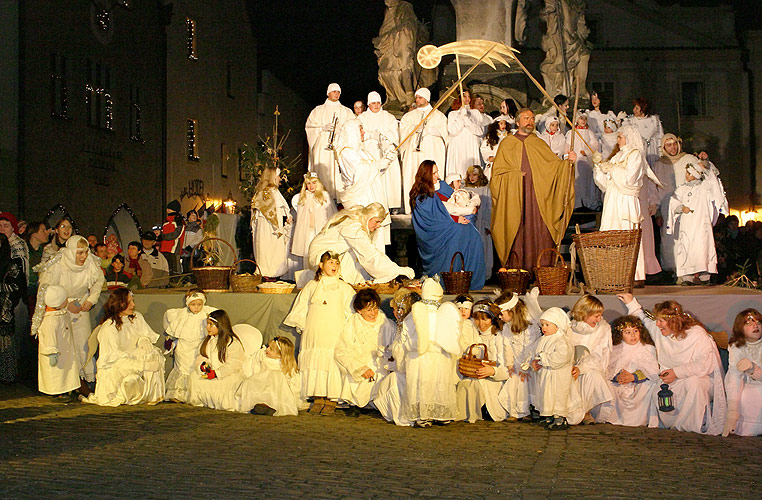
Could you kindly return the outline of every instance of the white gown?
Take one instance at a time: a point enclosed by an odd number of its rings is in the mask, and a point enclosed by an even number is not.
[[[315,195],[309,191],[305,191],[305,196],[302,204],[299,205],[301,193],[296,194],[292,199],[292,206],[296,213],[294,225],[293,236],[291,242],[291,253],[297,257],[304,258],[305,262],[303,268],[307,267],[307,260],[309,253],[309,246],[312,240],[318,234],[330,217],[336,213],[336,206],[326,193],[326,199],[324,203],[320,203],[315,199]]]
[[[529,408],[532,398],[535,374],[527,366],[534,356],[538,343],[542,336],[538,323],[533,321],[528,328],[518,334],[514,334],[510,329],[510,323],[505,324],[502,334],[504,338],[506,367],[513,367],[513,372],[504,383],[500,393],[500,401],[507,413],[512,417],[519,418],[529,415]],[[528,374],[528,378],[521,382],[520,373]]]
[[[695,180],[678,186],[670,199],[669,206],[670,217],[666,222],[668,235],[679,233],[674,251],[676,270],[678,276],[684,276],[696,273],[717,273],[717,259],[713,231],[713,225],[719,214],[711,197],[711,183],[703,181]],[[684,206],[692,211],[686,214],[681,211]]]
[[[388,373],[377,386],[377,395],[373,400],[373,404],[385,420],[399,426],[412,426],[414,422],[405,414],[405,391],[406,385],[403,338],[402,334],[403,326],[400,322],[396,327],[393,341],[384,354],[386,360],[385,367]]]
[[[305,127],[309,149],[308,168],[309,172],[316,172],[327,192],[331,198],[337,198],[337,184],[340,185],[340,174],[335,160],[334,151],[327,149],[332,132],[324,130],[322,126],[331,124],[334,118],[338,118],[334,137],[334,145],[340,129],[346,121],[354,118],[354,112],[337,101],[333,102],[326,98],[325,103],[314,108],[310,113],[306,122]]]
[[[725,378],[728,402],[734,401],[738,402],[739,416],[734,434],[744,436],[762,435],[762,382],[758,373],[753,373],[740,372],[737,368],[738,361],[745,358],[750,360],[758,366],[762,366],[762,339],[755,342],[746,342],[745,346],[738,347],[734,345],[729,346],[729,368]]]
[[[258,404],[264,404],[275,410],[274,416],[296,416],[299,410],[305,406],[300,398],[301,384],[301,377],[299,371],[288,377],[282,370],[280,359],[269,358],[264,354],[267,348],[263,346],[260,350],[247,358],[251,375],[243,380],[236,393],[236,411],[248,413]]]
[[[466,179],[466,170],[473,165],[483,165],[480,150],[481,140],[486,130],[483,125],[481,113],[477,110],[473,110],[464,106],[455,111],[451,111],[447,117],[447,126],[449,137],[447,148],[447,163],[446,174],[458,173],[462,179]]]
[[[577,158],[575,162],[575,208],[585,207],[591,209],[597,210],[601,205],[601,193],[595,184],[593,177],[593,167],[592,156],[593,152],[600,152],[600,145],[598,139],[593,131],[588,128],[567,131],[565,138],[565,145],[567,150],[571,150],[571,139],[572,133],[579,133],[582,137],[593,149],[591,150],[579,137],[575,137],[574,148],[577,154]]]
[[[658,115],[651,115],[643,117],[636,117],[631,115],[624,119],[622,125],[630,124],[637,128],[644,141],[646,150],[645,152],[646,160],[651,167],[659,159],[662,139],[664,133],[661,121]]]
[[[462,421],[464,420],[472,423],[483,418],[481,408],[485,403],[482,392],[478,387],[478,382],[476,379],[468,378],[457,372],[458,380],[456,388],[457,406],[457,413],[456,420]],[[459,329],[459,335],[458,340],[461,356],[467,352],[470,346],[481,342],[479,333],[472,320],[468,319],[461,319]],[[457,371],[457,365],[458,359],[453,357],[454,364]]]
[[[587,112],[588,116],[588,125],[590,129],[596,136],[600,140],[604,133],[604,120],[609,119],[616,120],[616,115],[610,110],[605,114],[598,110],[592,109]],[[606,158],[605,154],[603,158]]]
[[[403,185],[402,198],[403,205],[407,214],[411,213],[409,202],[409,193],[414,183],[415,175],[422,161],[431,160],[437,164],[441,177],[446,170],[446,148],[448,139],[447,118],[442,112],[435,110],[424,124],[420,142],[420,151],[416,150],[419,143],[418,139],[421,128],[419,127],[400,148],[402,163],[402,181]],[[400,141],[404,140],[432,109],[430,105],[407,112],[400,121]]]
[[[77,357],[73,340],[71,324],[66,310],[46,311],[38,332],[39,347],[38,352],[38,388],[41,393],[53,395],[62,394],[80,388],[80,382],[79,375],[81,366]],[[49,355],[58,354],[57,365],[51,367]]]
[[[611,402],[614,396],[611,391],[606,377],[612,346],[612,337],[610,325],[603,319],[593,328],[583,321],[571,320],[569,332],[571,342],[574,347],[583,346],[589,351],[576,364],[580,372],[577,380],[572,380],[573,392],[579,395],[578,401],[571,400],[568,420],[571,425],[580,423],[586,412],[590,412],[596,421],[603,422],[608,421],[608,416],[613,409]]]
[[[567,151],[566,140],[565,136],[562,133],[558,132],[551,134],[546,130],[538,135],[541,139],[548,144],[552,152],[556,154],[560,159],[563,159]]]
[[[614,411],[609,413],[607,422],[617,425],[632,426],[647,426],[653,388],[658,389],[658,379],[659,368],[654,346],[640,343],[632,345],[622,342],[612,348],[611,355],[606,374],[607,381],[614,397]],[[620,385],[613,380],[623,370],[633,373],[640,370],[648,379],[643,382]]]
[[[539,360],[542,367],[537,373],[537,393],[532,403],[542,416],[566,417],[572,380],[571,369],[573,365],[574,350],[568,337],[559,331],[552,335],[544,335],[537,344],[536,351],[536,356]]]
[[[236,395],[243,380],[242,365],[246,358],[243,347],[240,341],[235,339],[227,346],[225,360],[224,362],[220,361],[217,348],[217,338],[213,336],[207,344],[207,357],[199,353],[195,363],[195,368],[189,377],[188,404],[229,411],[236,411],[238,405]],[[215,373],[216,377],[212,380],[203,378],[200,367],[203,362],[207,363]]]
[[[196,370],[195,361],[199,353],[199,348],[206,335],[205,325],[208,314],[217,309],[209,306],[204,306],[199,313],[193,314],[187,307],[181,308],[168,309],[163,317],[164,331],[169,337],[177,340],[173,351],[173,367],[166,381],[166,399],[187,402],[188,376]]]
[[[149,327],[141,313],[136,312],[133,320],[124,316],[122,325],[119,329],[112,319],[101,325],[98,335],[99,349],[97,365],[97,382],[95,392],[85,399],[86,402],[103,406],[118,406],[122,404],[133,405],[143,403],[155,404],[163,400],[165,395],[164,366],[165,361],[160,349],[153,345],[160,336]]]
[[[275,198],[277,227],[268,221],[259,210],[254,209],[252,216],[252,233],[255,259],[261,271],[263,276],[274,277],[280,277],[288,272],[288,257],[291,231],[290,224],[286,222],[290,214],[290,208],[285,199],[277,188],[268,188]]]
[[[373,157],[378,159],[382,158],[385,150],[384,145],[388,146],[390,142],[398,146],[400,140],[399,133],[399,122],[392,114],[382,109],[375,113],[368,109],[358,116],[365,133],[365,148]],[[402,208],[402,175],[400,161],[395,161],[382,173],[382,183],[385,189],[386,204],[390,208]]]
[[[337,277],[322,276],[319,281],[310,280],[299,293],[284,321],[285,325],[295,327],[302,334],[298,362],[302,381],[301,398],[305,400],[311,396],[324,397],[335,400],[341,396],[342,376],[335,358],[335,348],[345,322],[352,315],[351,302],[355,293],[353,288]]]
[[[481,140],[480,151],[482,159],[482,163],[484,166],[484,172],[485,176],[489,181],[491,177],[492,166],[498,150],[500,143],[507,136],[508,132],[506,131],[498,131],[498,141],[494,146],[490,146],[486,136]]]
[[[493,263],[493,243],[491,233],[491,226],[492,198],[489,185],[480,187],[465,187],[464,189],[471,191],[479,195],[480,201],[480,205],[476,217],[475,225],[481,237],[484,251],[484,256],[486,275],[487,280],[492,275]]]

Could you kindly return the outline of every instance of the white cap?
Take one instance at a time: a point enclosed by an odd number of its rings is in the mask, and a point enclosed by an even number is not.
[[[561,309],[557,307],[551,307],[543,312],[540,319],[555,324],[560,332],[565,334],[568,328],[569,324],[569,319],[566,313]]]
[[[551,123],[559,123],[559,118],[556,116],[549,116],[545,121],[546,126]]]
[[[374,103],[381,103],[382,101],[381,97],[379,93],[375,91],[371,91],[368,95],[367,99],[367,103],[369,104]]]
[[[326,92],[328,94],[333,91],[336,91],[341,92],[341,87],[336,83],[330,83],[328,87]]]
[[[431,93],[429,89],[427,88],[419,88],[415,93],[416,96],[420,96],[426,100],[426,101],[430,102],[431,98]]]
[[[68,294],[65,288],[59,285],[49,285],[45,292],[44,301],[46,306],[54,308],[58,308],[63,305],[67,298]]]
[[[421,293],[422,299],[429,300],[441,300],[444,294],[443,288],[438,281],[432,278],[427,278],[422,285],[421,289]]]
[[[453,181],[460,180],[462,181],[462,178],[460,174],[456,173],[450,173],[445,177],[445,181],[448,185],[452,183]]]

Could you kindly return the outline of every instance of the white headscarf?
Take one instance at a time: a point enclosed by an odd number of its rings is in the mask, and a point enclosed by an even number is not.
[[[558,332],[563,334],[567,333],[569,326],[569,319],[567,315],[561,308],[557,307],[551,307],[543,312],[541,316],[540,315],[540,320],[544,320],[554,324],[558,327]]]
[[[645,159],[645,144],[641,135],[635,126],[627,124],[622,126],[618,131],[618,133],[624,136],[626,140],[626,145],[620,149],[623,151],[628,151],[634,149],[639,150]]]
[[[62,251],[62,260],[65,266],[72,272],[82,272],[87,266],[87,258],[83,265],[77,265],[76,260],[76,255],[78,251],[87,252],[89,257],[90,255],[89,246],[86,239],[82,236],[78,235],[72,235],[67,241],[65,247]],[[78,244],[81,240],[87,245],[83,248],[78,248]]]
[[[187,307],[192,302],[196,300],[201,300],[202,302],[202,308],[206,303],[206,297],[204,293],[200,292],[195,292],[187,297],[185,301]]]

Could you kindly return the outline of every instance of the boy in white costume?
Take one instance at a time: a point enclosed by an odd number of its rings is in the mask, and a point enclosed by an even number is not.
[[[458,342],[460,313],[453,303],[441,303],[443,289],[435,279],[429,278],[422,284],[422,300],[414,304],[410,315],[404,320],[401,343],[402,353],[394,353],[395,359],[405,358],[404,369],[406,376],[406,384],[404,398],[404,408],[407,418],[420,427],[429,427],[433,422],[448,423],[455,419],[457,413],[456,384],[457,380],[453,357],[459,355],[460,351]]]
[[[379,159],[383,158],[391,145],[398,145],[400,140],[399,135],[399,122],[392,114],[382,109],[381,95],[377,92],[373,91],[368,94],[368,109],[358,116],[365,134],[364,140],[366,149],[374,158]],[[382,174],[382,182],[385,188],[386,202],[391,210],[402,208],[402,186],[401,167],[397,157]]]
[[[537,376],[536,396],[533,401],[535,407],[544,419],[541,423],[551,430],[563,430],[569,427],[566,419],[572,380],[572,369],[574,357],[574,350],[568,337],[569,319],[565,312],[557,307],[551,307],[542,313],[540,320],[543,336],[538,343],[536,353],[531,365]]]
[[[559,119],[555,115],[547,119],[545,123],[546,125],[544,131],[538,134],[541,139],[547,143],[550,148],[559,158],[563,159],[567,153],[566,138],[559,130]]]
[[[762,314],[756,309],[750,308],[742,311],[735,318],[732,337],[729,342],[729,368],[725,378],[725,384],[727,392],[728,408],[723,436],[727,436],[731,433],[746,436],[758,435],[762,434]]]
[[[80,388],[80,381],[79,377],[80,367],[75,351],[70,320],[65,308],[68,302],[66,289],[57,285],[49,285],[45,294],[45,313],[38,332],[39,345],[38,356],[38,388],[40,392],[51,395],[62,394]]]

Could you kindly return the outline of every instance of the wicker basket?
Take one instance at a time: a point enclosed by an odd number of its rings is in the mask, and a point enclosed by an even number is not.
[[[459,294],[468,294],[473,273],[473,272],[465,270],[465,266],[463,254],[458,251],[453,256],[451,260],[450,271],[444,271],[441,273],[444,283],[445,292],[448,294],[458,295]],[[457,272],[453,271],[454,264],[456,256],[460,256],[461,260],[461,271]]]
[[[242,293],[250,293],[257,292],[257,287],[262,281],[261,271],[255,261],[248,259],[240,259],[234,264],[230,274],[230,284],[233,292]],[[244,262],[245,261],[255,264],[255,274],[237,274],[234,272],[240,262]]]
[[[291,283],[288,287],[270,287],[262,288],[260,283],[258,286],[258,290],[260,293],[271,294],[288,294],[292,293],[296,285]]]
[[[520,295],[526,294],[531,277],[531,273],[530,272],[519,267],[511,268],[504,271],[498,271],[498,278],[502,292],[510,291]],[[518,257],[516,252],[512,251],[506,264],[510,266],[511,259],[514,255]]]
[[[570,271],[564,260],[562,255],[554,248],[547,248],[540,252],[536,261],[535,273],[541,294],[546,295],[565,295]],[[547,252],[552,252],[556,254],[556,265],[544,267],[540,265],[543,255]]]
[[[394,294],[401,286],[400,282],[395,281],[391,281],[386,283],[359,283],[351,285],[356,293],[363,289],[372,289],[376,291],[379,295],[384,294]]]
[[[481,343],[471,345],[461,358],[458,359],[458,372],[465,377],[476,378],[477,376],[476,372],[481,367],[485,365],[496,366],[496,362],[489,360],[487,348],[486,344]],[[476,347],[482,347],[482,357],[478,357],[471,352]]]
[[[633,287],[641,236],[641,229],[625,230],[599,231],[583,234],[573,234],[572,238],[579,257],[587,288],[594,290],[598,293],[632,293]]]
[[[191,269],[196,278],[197,283],[200,288],[206,292],[213,291],[228,291],[230,287],[230,275],[236,266],[210,266],[194,267],[192,264]],[[204,239],[194,246],[191,255],[192,257],[199,246],[206,242],[216,240],[221,241],[229,247],[235,257],[236,253],[235,248],[223,239],[210,237]]]

